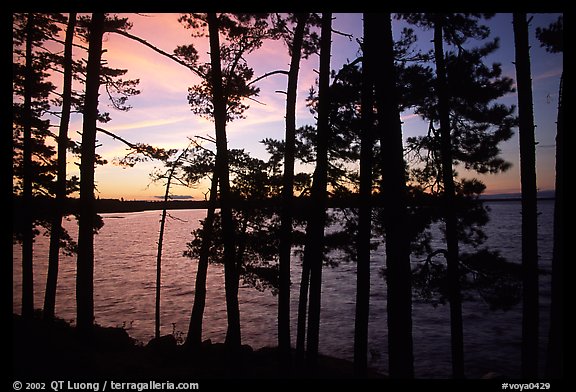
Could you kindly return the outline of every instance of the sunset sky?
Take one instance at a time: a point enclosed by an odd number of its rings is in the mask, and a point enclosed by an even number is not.
[[[105,107],[109,104],[101,87],[100,111],[110,111],[113,120],[101,126],[132,142],[140,142],[167,148],[185,148],[189,137],[215,134],[212,122],[192,114],[187,100],[188,88],[199,80],[186,68],[136,42],[115,34],[106,34],[104,58],[111,67],[129,69],[125,79],[140,79],[141,95],[130,98],[129,103],[133,108],[126,113]],[[534,32],[536,27],[544,27],[557,18],[558,14],[535,14],[531,26],[531,53],[537,148],[538,184],[540,190],[554,189],[555,129],[559,79],[562,69],[562,54],[547,54],[537,42]],[[262,91],[257,99],[265,105],[251,102],[245,119],[229,123],[227,128],[229,148],[244,148],[258,158],[267,159],[267,154],[259,141],[266,137],[284,139],[284,123],[285,96],[274,91],[286,89],[286,76],[278,75],[261,81],[258,85]],[[132,168],[123,168],[113,164],[113,159],[126,153],[126,146],[100,133],[98,153],[109,161],[107,165],[97,168],[96,177],[99,198],[151,199],[164,193],[162,184],[151,184],[149,175],[160,163],[141,163]],[[131,33],[170,53],[179,45],[193,42],[189,32],[177,20],[179,14],[125,14],[133,24]],[[356,58],[359,50],[356,40],[362,36],[362,14],[335,14],[333,29],[353,35],[353,40],[334,33],[331,66],[337,71],[343,64]],[[515,78],[512,14],[498,14],[487,23],[492,29],[492,36],[500,37],[501,48],[488,60],[501,62],[505,76]],[[516,134],[510,141],[502,145],[503,156],[514,165],[506,174],[479,176],[487,185],[487,194],[519,192],[520,186],[519,176],[518,139]],[[262,48],[247,58],[257,76],[276,69],[288,69],[289,59],[286,47],[280,42],[266,42]],[[305,99],[317,76],[313,69],[318,69],[318,56],[313,56],[302,62],[299,83],[297,125],[313,124],[314,120],[305,105]],[[427,128],[416,116],[404,112],[403,137],[422,134]],[[172,190],[174,195],[191,195],[198,200],[206,189],[179,188]],[[207,37],[193,40],[203,61],[208,59],[208,44]],[[82,122],[81,116],[72,118],[71,137],[78,141]],[[419,45],[426,50],[431,47],[431,32],[416,32],[420,35]],[[516,94],[510,94],[501,101],[507,104],[516,104]],[[398,37],[402,24],[394,20],[394,36]],[[75,165],[69,165],[71,174],[78,170]],[[462,177],[472,176],[461,172]]]

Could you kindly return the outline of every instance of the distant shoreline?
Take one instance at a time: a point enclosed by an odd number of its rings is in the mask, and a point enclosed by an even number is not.
[[[210,206],[208,201],[183,200],[171,200],[165,203],[164,201],[123,201],[116,199],[103,199],[97,201],[97,211],[100,213],[111,213],[134,212],[157,210],[162,210],[165,205],[167,210],[195,209],[206,209]],[[482,202],[520,202],[521,198],[516,196],[510,197],[504,197],[500,196],[494,197],[487,196],[479,199]],[[347,202],[340,200],[328,200],[328,208],[341,207],[346,207]],[[278,207],[281,205],[270,199],[269,203],[259,204],[258,207]],[[548,196],[538,197],[538,201],[554,200],[554,197]],[[351,201],[348,206],[352,208],[357,207],[355,202]],[[303,200],[300,204],[305,205],[308,200]],[[249,203],[243,206],[250,206]]]
[[[482,202],[519,202],[521,201],[521,197],[481,197],[478,199]],[[540,197],[536,197],[538,201],[548,201],[555,200],[555,196],[544,196]]]
[[[96,199],[96,211],[99,213],[126,213],[159,210],[165,209],[170,210],[197,209],[207,209],[210,202],[201,200],[170,200],[166,202],[162,200],[157,201],[149,200]],[[509,195],[488,195],[478,198],[482,202],[518,202],[522,200],[519,194],[511,194]],[[244,202],[233,207],[237,208],[272,208],[279,207],[282,202],[278,199],[272,199],[264,202],[260,201],[256,203]],[[354,208],[358,207],[358,200],[353,199],[328,199],[328,208]],[[54,206],[54,199],[43,198],[35,200],[33,209],[40,211],[50,211]],[[66,213],[71,214],[78,210],[79,199],[67,199]],[[554,200],[553,193],[546,192],[538,197],[538,201]],[[306,208],[308,203],[308,199],[295,199],[295,207]],[[14,212],[18,211],[21,207],[20,200],[14,199]]]

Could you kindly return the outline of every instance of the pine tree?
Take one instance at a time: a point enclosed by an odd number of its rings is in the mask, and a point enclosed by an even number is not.
[[[358,222],[357,257],[357,280],[354,349],[354,362],[356,374],[363,375],[367,369],[368,351],[368,330],[370,283],[370,257],[372,201],[372,166],[374,143],[374,84],[376,65],[375,60],[378,32],[378,17],[374,14],[364,13],[363,29],[364,33],[362,50],[363,56],[361,102],[361,116],[362,126],[360,160],[360,181],[359,194],[360,202]]]
[[[279,282],[278,305],[278,344],[282,359],[286,364],[289,360],[291,355],[290,320],[290,267],[292,239],[293,213],[292,209],[294,188],[294,174],[296,127],[296,105],[299,69],[302,56],[306,57],[308,53],[303,50],[308,22],[311,14],[301,13],[293,16],[296,25],[291,42],[286,38],[287,42],[290,46],[291,57],[290,68],[288,74],[288,82],[286,104],[286,131],[284,157],[284,169],[282,191],[281,227],[279,253]]]
[[[36,234],[35,225],[39,218],[39,212],[34,207],[33,200],[36,195],[50,193],[54,176],[54,149],[46,143],[46,138],[50,136],[49,121],[43,117],[50,107],[49,97],[54,88],[53,84],[47,81],[48,71],[52,59],[39,49],[47,41],[54,38],[59,29],[55,23],[52,14],[13,14],[13,39],[15,59],[14,63],[13,82],[15,99],[13,106],[13,165],[14,171],[13,192],[21,195],[19,209],[21,217],[14,228],[15,232],[22,244],[22,316],[26,318],[31,317],[34,310],[33,263],[33,239]]]
[[[320,322],[322,273],[324,241],[324,230],[326,218],[327,186],[328,154],[328,146],[330,135],[329,117],[330,103],[329,89],[330,75],[331,40],[332,13],[323,13],[321,25],[319,78],[318,113],[316,156],[316,165],[311,194],[311,200],[313,207],[306,230],[306,241],[303,264],[309,266],[310,274],[307,340],[306,351],[306,361],[309,368],[313,369],[317,366]]]
[[[259,90],[247,83],[253,76],[253,71],[245,62],[244,55],[260,47],[266,32],[266,14],[210,14],[189,14],[180,18],[187,28],[194,27],[196,36],[206,35],[203,30],[208,29],[210,49],[210,63],[195,67],[195,72],[203,78],[200,84],[190,88],[188,98],[194,112],[213,120],[215,124],[216,146],[217,150],[214,177],[218,179],[219,187],[219,198],[221,207],[225,266],[225,285],[228,320],[227,345],[234,352],[239,349],[241,342],[238,291],[239,271],[235,264],[236,250],[230,190],[230,179],[226,133],[226,123],[236,118],[241,118],[249,106],[243,103],[243,99],[257,94]],[[192,45],[178,47],[174,53],[193,67],[198,63],[197,51]],[[226,44],[221,45],[219,34],[226,38]]]
[[[485,173],[497,173],[508,169],[511,165],[500,158],[499,142],[510,139],[515,120],[512,115],[514,108],[492,102],[512,90],[512,80],[501,76],[500,64],[493,64],[491,68],[483,64],[483,58],[498,48],[498,40],[491,41],[478,48],[467,49],[463,46],[470,38],[485,39],[489,36],[489,29],[479,23],[479,18],[491,15],[471,14],[401,14],[409,22],[434,31],[434,55],[436,77],[428,82],[435,95],[416,104],[416,112],[430,123],[429,135],[408,139],[408,150],[415,152],[416,158],[423,161],[424,167],[411,170],[414,177],[431,191],[442,195],[447,247],[446,256],[448,268],[448,296],[450,303],[453,377],[464,378],[463,330],[459,282],[461,274],[459,266],[459,239],[463,237],[463,217],[459,217],[457,195],[466,189],[483,190],[483,185],[479,180],[455,182],[454,164],[461,163],[465,169]],[[444,42],[457,48],[457,52],[445,51]]]
[[[563,102],[563,72],[561,73],[558,100],[556,147],[556,170],[554,216],[554,237],[552,263],[552,279],[549,342],[546,365],[546,376],[556,379],[562,379],[564,372],[564,341],[563,302],[564,292],[563,287],[564,253],[564,151]],[[561,16],[547,28],[536,28],[536,36],[549,53],[563,53],[563,16]]]
[[[209,192],[209,204],[206,217],[201,223],[202,234],[201,235],[202,242],[198,257],[198,264],[195,282],[194,301],[186,341],[186,345],[193,350],[198,350],[202,341],[202,323],[206,299],[206,284],[208,267],[210,252],[213,242],[214,223],[217,198],[218,182],[218,178],[212,169],[212,177],[210,181],[211,184]],[[193,256],[193,253],[185,252],[186,255]],[[187,246],[191,247],[191,243]]]
[[[215,13],[207,13],[207,19],[210,43],[211,78],[213,114],[214,118],[217,152],[216,167],[215,172],[218,178],[219,184],[222,218],[224,252],[226,304],[227,304],[228,326],[226,338],[226,344],[233,351],[239,349],[241,343],[240,318],[238,299],[238,273],[235,261],[235,248],[234,225],[230,200],[229,166],[226,131],[227,113],[227,103],[223,87],[219,33],[219,21]]]
[[[86,86],[83,115],[83,126],[81,150],[79,225],[76,292],[77,304],[77,328],[84,333],[90,334],[94,324],[93,276],[94,270],[94,231],[96,214],[94,192],[94,168],[96,161],[96,139],[98,112],[98,101],[100,81],[102,50],[102,42],[104,31],[105,17],[104,13],[93,13],[89,28],[89,44],[88,61],[86,71]]]
[[[115,16],[109,17],[102,13],[93,13],[89,21],[85,18],[80,19],[79,26],[81,33],[88,38],[88,59],[85,70],[85,90],[83,97],[78,101],[82,103],[83,123],[82,137],[80,149],[80,189],[77,270],[76,289],[77,313],[77,326],[82,333],[89,335],[94,327],[94,288],[93,284],[94,264],[94,234],[101,225],[101,221],[96,212],[95,204],[94,187],[95,165],[105,163],[96,152],[96,132],[111,133],[99,127],[97,123],[104,123],[110,121],[109,113],[99,111],[99,95],[100,85],[104,86],[109,101],[116,110],[126,111],[131,108],[126,102],[130,96],[140,93],[135,87],[139,80],[124,80],[120,78],[127,70],[112,69],[104,66],[102,60],[103,36],[105,32],[117,29],[127,29],[131,27],[130,23],[126,20]]]
[[[517,80],[519,123],[521,191],[522,191],[522,255],[523,277],[523,311],[522,334],[522,374],[523,378],[532,377],[538,374],[539,307],[538,263],[537,232],[537,187],[536,176],[535,129],[534,122],[528,35],[528,23],[525,13],[513,13],[513,19],[515,46],[515,62]]]
[[[178,180],[178,170],[182,164],[182,160],[184,160],[188,153],[190,146],[182,151],[174,161],[169,162],[166,159],[166,163],[169,167],[167,173],[159,177],[166,180],[161,219],[157,246],[156,269],[155,324],[155,338],[159,339],[161,335],[161,287],[162,265],[162,260],[163,242],[165,226],[167,215],[167,204],[170,197],[170,191],[172,182]]]
[[[412,330],[412,298],[410,252],[410,241],[407,228],[407,197],[405,168],[400,115],[400,108],[394,59],[394,45],[390,15],[382,15],[381,28],[384,46],[377,69],[381,71],[376,74],[376,97],[378,117],[377,132],[380,140],[381,180],[381,193],[383,201],[383,210],[386,241],[386,268],[388,325],[389,369],[390,376],[396,378],[414,378]]]
[[[23,200],[24,204],[30,206],[32,202],[32,114],[32,79],[33,75],[32,42],[33,28],[35,21],[33,15],[29,13],[26,24],[26,54],[24,90],[23,137]],[[33,228],[32,217],[29,211],[24,213],[23,222],[24,222],[22,266],[22,316],[25,318],[31,318],[34,309],[33,268]]]
[[[437,15],[434,19],[434,48],[436,67],[436,93],[438,97],[440,132],[440,146],[442,166],[442,179],[444,190],[444,210],[446,230],[447,256],[450,308],[451,331],[452,369],[454,378],[464,378],[463,328],[462,321],[461,297],[459,280],[458,263],[459,254],[457,232],[457,220],[453,209],[455,194],[455,188],[452,170],[452,149],[450,133],[451,133],[450,124],[446,75],[446,69],[443,45],[444,24],[443,15]]]
[[[68,130],[72,105],[72,90],[73,68],[72,49],[76,23],[76,13],[70,13],[68,17],[68,22],[66,32],[64,53],[63,60],[63,79],[62,106],[58,137],[57,180],[55,192],[56,204],[51,225],[51,230],[47,279],[43,312],[45,318],[52,319],[55,314],[56,293],[58,277],[59,261],[59,256],[61,241],[64,234],[62,224],[62,220],[68,191],[67,182],[67,172],[66,168],[68,147],[69,143]]]

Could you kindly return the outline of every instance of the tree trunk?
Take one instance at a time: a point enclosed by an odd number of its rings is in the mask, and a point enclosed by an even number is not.
[[[329,137],[329,96],[332,13],[327,12],[322,14],[320,46],[320,56],[317,137],[317,146],[316,151],[317,159],[311,194],[312,209],[306,232],[306,241],[304,258],[310,259],[310,282],[308,320],[308,334],[306,350],[307,365],[313,370],[317,365],[319,337],[323,255],[324,243],[324,230],[326,218],[327,190],[328,149]]]
[[[383,47],[377,68],[380,72],[376,73],[376,99],[378,111],[378,126],[377,131],[380,137],[382,173],[381,191],[384,205],[384,224],[386,236],[387,295],[387,311],[389,354],[389,375],[393,378],[414,378],[412,330],[412,297],[410,255],[410,244],[407,232],[406,181],[403,153],[402,131],[395,74],[392,28],[390,15],[386,14],[381,21],[373,21],[381,24]]]
[[[213,102],[217,151],[216,170],[219,181],[224,251],[225,284],[228,324],[226,339],[227,346],[233,351],[239,350],[241,343],[240,316],[238,298],[238,286],[239,278],[236,264],[235,251],[234,225],[230,197],[229,170],[227,145],[226,126],[227,117],[226,108],[227,102],[223,92],[218,19],[215,13],[208,13],[207,18],[209,31]]]
[[[170,193],[170,185],[176,169],[180,160],[186,155],[188,148],[186,148],[173,163],[168,175],[163,203],[163,207],[161,220],[157,250],[157,260],[156,283],[156,292],[155,315],[155,337],[160,338],[161,320],[160,304],[161,302],[161,269],[162,253],[164,232],[167,212],[167,204]]]
[[[59,258],[60,242],[62,230],[62,219],[64,212],[64,207],[66,200],[66,178],[67,174],[66,167],[67,162],[68,134],[71,106],[72,80],[73,75],[72,64],[72,50],[76,21],[76,13],[70,13],[66,32],[63,64],[64,70],[62,100],[62,110],[59,129],[58,140],[57,176],[56,193],[56,204],[53,219],[51,225],[51,231],[46,289],[45,296],[43,313],[45,318],[50,320],[54,318],[59,265]]]
[[[194,302],[186,342],[187,346],[194,350],[200,347],[202,340],[202,326],[206,297],[206,285],[210,248],[212,243],[214,218],[216,209],[218,178],[214,172],[211,182],[209,205],[206,218],[203,224],[202,235],[202,241],[195,284]]]
[[[515,47],[515,61],[517,80],[519,124],[521,188],[522,194],[522,254],[523,290],[522,357],[522,377],[526,378],[538,376],[539,306],[537,230],[537,193],[534,125],[528,33],[528,24],[525,13],[513,13],[513,20]]]
[[[102,51],[102,43],[105,15],[101,13],[93,13],[89,29],[90,34],[88,60],[86,71],[86,86],[83,116],[83,126],[81,152],[80,175],[79,231],[78,236],[77,278],[76,285],[77,315],[77,326],[80,331],[89,334],[93,328],[94,318],[93,287],[94,257],[94,231],[96,211],[95,207],[94,190],[95,158],[98,104],[98,92],[100,84],[100,74]]]
[[[33,259],[33,218],[31,212],[32,196],[32,88],[34,75],[32,54],[34,21],[34,14],[29,12],[26,27],[26,49],[25,70],[24,93],[23,134],[23,212],[22,266],[22,318],[32,318],[34,309]]]
[[[564,159],[563,101],[562,99],[563,81],[563,74],[560,81],[558,104],[556,145],[556,168],[555,191],[554,220],[554,235],[552,267],[551,301],[550,322],[549,343],[547,363],[547,376],[554,379],[560,379],[563,377],[564,359],[563,353],[564,349],[564,339],[563,302],[564,292],[563,288],[564,252]]]
[[[371,220],[372,170],[374,135],[374,68],[375,43],[379,36],[378,25],[378,17],[374,14],[364,13],[364,31],[362,77],[361,104],[361,118],[362,124],[360,162],[360,187],[359,192],[360,202],[357,241],[357,282],[354,343],[354,366],[356,374],[360,376],[364,375],[367,369],[369,305],[370,285],[370,262]]]
[[[296,362],[298,366],[303,365],[305,354],[306,330],[306,322],[307,318],[306,316],[307,310],[310,275],[310,268],[309,261],[304,257],[302,261],[302,269],[299,295],[297,329],[296,352]]]
[[[155,337],[156,339],[160,338],[161,334],[161,265],[164,231],[167,212],[167,206],[166,206],[169,195],[169,182],[165,190],[164,205],[162,212],[157,250],[156,271],[156,278],[155,301]]]
[[[292,43],[292,52],[290,68],[288,78],[286,109],[286,130],[284,160],[284,168],[282,194],[281,225],[279,253],[279,280],[278,303],[278,344],[282,363],[289,363],[291,355],[290,314],[290,271],[292,236],[292,213],[294,181],[295,144],[296,134],[296,107],[298,79],[304,31],[309,16],[307,13],[297,14],[297,22]]]
[[[457,218],[453,208],[455,197],[455,187],[452,166],[452,149],[449,113],[449,99],[447,90],[446,69],[443,45],[444,14],[436,14],[434,26],[434,51],[437,79],[436,91],[438,98],[438,108],[440,120],[440,141],[442,173],[442,180],[444,188],[444,216],[446,228],[448,288],[450,305],[451,340],[452,362],[453,378],[464,378],[464,370],[463,330],[462,315],[462,304],[459,280],[459,259]]]

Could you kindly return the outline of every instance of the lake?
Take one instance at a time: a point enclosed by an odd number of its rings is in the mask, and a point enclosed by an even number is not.
[[[94,301],[96,323],[105,326],[123,326],[133,338],[146,344],[154,335],[155,280],[157,243],[161,211],[102,214],[105,224],[95,239]],[[520,376],[521,304],[507,311],[492,311],[484,302],[466,301],[463,305],[466,376],[476,379],[489,372],[496,372],[512,378]],[[183,339],[187,330],[192,306],[197,262],[182,255],[192,231],[205,216],[207,210],[172,210],[166,224],[163,249],[161,309],[162,334],[172,333]],[[353,349],[356,273],[356,265],[346,261],[343,255],[337,268],[324,267],[319,352],[352,361]],[[413,329],[415,372],[417,378],[449,378],[451,374],[449,305],[434,306],[416,299],[413,306]],[[241,285],[239,292],[243,343],[256,348],[277,345],[277,298],[268,291],[262,292]],[[386,283],[379,273],[384,264],[384,248],[380,248],[372,254],[369,336],[369,366],[387,373]],[[499,250],[509,261],[519,263],[521,256],[521,205],[515,201],[489,201],[491,219],[485,230],[488,237],[486,244],[490,249]],[[211,264],[208,271],[207,294],[203,338],[223,343],[227,327],[223,269],[221,265]],[[73,323],[75,316],[75,277],[76,257],[61,256],[56,308],[56,315]],[[539,264],[544,271],[551,270],[554,201],[542,199],[539,203]],[[34,244],[35,307],[42,307],[46,279],[49,238],[40,234]],[[550,300],[550,275],[540,275],[541,335],[541,363],[545,358]],[[15,243],[13,247],[13,311],[20,314],[21,294],[21,247]],[[292,270],[292,341],[295,346],[296,316],[300,276],[300,259],[294,258]],[[74,238],[77,234],[77,223],[73,220],[63,223]],[[442,246],[438,230],[435,239],[437,245]]]

